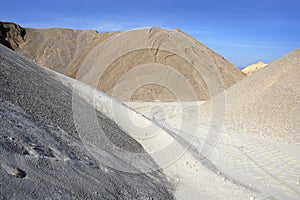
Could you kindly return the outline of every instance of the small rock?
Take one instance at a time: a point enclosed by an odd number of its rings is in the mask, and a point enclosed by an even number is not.
[[[26,175],[25,171],[22,170],[18,168],[13,168],[12,171],[12,176],[15,176],[17,178],[22,178],[26,177]]]

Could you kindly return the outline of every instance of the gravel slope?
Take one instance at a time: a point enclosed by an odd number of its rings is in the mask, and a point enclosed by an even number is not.
[[[300,59],[300,49],[298,49],[285,56],[269,64],[237,84],[229,88],[225,91],[226,99],[222,98],[222,93],[215,96],[218,102],[223,101],[225,102],[225,117],[224,124],[227,130],[231,130],[276,139],[276,140],[299,144],[300,140],[300,111],[299,107],[300,91],[300,75],[299,71]],[[207,114],[212,106],[209,102],[200,107],[204,123],[210,118]]]
[[[173,199],[172,186],[162,172],[158,171],[146,174],[141,173],[133,174],[121,172],[105,166],[91,156],[81,142],[74,125],[72,113],[72,87],[58,81],[58,75],[35,64],[27,59],[0,45],[0,156],[0,199],[44,199],[48,198],[65,199]],[[114,143],[129,151],[140,152],[144,151],[140,144],[120,130],[116,124],[101,113],[97,112],[99,123],[106,126],[105,132]],[[120,158],[111,157],[103,154],[103,159],[111,159],[115,164],[130,168],[130,163],[126,163]],[[146,165],[156,165],[150,156],[142,162]],[[82,98],[82,104],[86,103]]]

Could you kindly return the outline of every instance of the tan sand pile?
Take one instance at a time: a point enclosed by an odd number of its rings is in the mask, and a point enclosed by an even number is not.
[[[293,52],[276,61],[271,63],[266,67],[258,71],[237,84],[233,86],[226,91],[226,119],[225,121],[227,129],[234,130],[241,132],[247,132],[251,134],[256,134],[273,137],[283,141],[287,141],[293,143],[300,143],[300,118],[299,120],[300,112],[299,106],[300,104],[300,75],[299,71],[300,59],[300,49],[298,49]],[[207,112],[203,107],[203,114]],[[221,101],[222,97],[218,100]]]
[[[157,28],[131,31],[124,33],[109,33],[99,34],[95,31],[82,31],[66,29],[34,29],[26,28],[25,42],[23,41],[16,50],[19,53],[46,67],[71,77],[76,78],[103,91],[109,95],[113,95],[120,100],[129,101],[153,101],[157,100],[164,101],[175,101],[208,100],[212,94],[215,94],[224,89],[229,87],[243,79],[245,75],[222,57],[194,39],[179,30],[170,31]],[[210,84],[216,84],[211,79],[219,79],[220,86],[212,89]],[[124,53],[120,51],[133,46],[135,47],[132,51]],[[133,84],[127,82],[132,80],[136,81],[137,87],[133,87]],[[96,71],[102,70],[103,74],[96,73],[90,67],[96,68]],[[179,89],[187,92],[183,94],[178,94]],[[141,85],[141,80],[149,82]],[[79,67],[83,68],[79,74],[78,73]],[[146,49],[141,47],[147,43]],[[117,55],[114,59],[110,59],[113,55]],[[136,70],[133,74],[129,71]],[[148,65],[141,68],[140,65]],[[117,39],[122,37],[122,41]],[[13,27],[18,25],[11,24]],[[181,81],[177,80],[181,77]]]
[[[171,31],[158,28],[129,31],[110,38],[99,44],[87,57],[77,75],[77,79],[82,81],[107,93],[122,101],[177,101],[208,100],[212,94],[215,94],[231,86],[243,78],[244,74],[223,58],[191,37],[180,31]],[[218,88],[211,88],[217,85],[219,84]],[[215,83],[216,78],[218,83]]]
[[[244,68],[242,71],[244,73],[248,76],[252,74],[254,72],[268,65],[262,62],[258,62],[258,63],[250,65]]]

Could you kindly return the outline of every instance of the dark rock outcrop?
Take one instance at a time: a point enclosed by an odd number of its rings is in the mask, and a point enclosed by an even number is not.
[[[26,33],[25,29],[21,27],[21,26],[14,23],[6,22],[0,22],[0,43],[9,48],[13,50],[15,50],[25,41],[24,38],[26,34]]]

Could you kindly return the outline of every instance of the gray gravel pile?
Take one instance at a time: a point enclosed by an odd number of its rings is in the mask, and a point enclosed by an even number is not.
[[[83,145],[78,135],[73,121],[72,108],[72,87],[59,82],[56,74],[39,66],[5,47],[0,44],[0,199],[44,199],[48,198],[61,199],[173,199],[173,186],[161,171],[132,174],[118,171],[101,164],[101,160],[94,159]],[[114,143],[128,151],[135,152],[144,152],[142,146],[133,139],[120,130],[116,124],[101,113],[97,112],[99,123],[106,126],[105,132]],[[125,165],[129,168],[131,164],[109,155],[108,151],[102,159],[110,159],[117,165]],[[144,165],[156,165],[149,155],[148,159],[144,160]],[[82,103],[86,102],[82,98]]]

